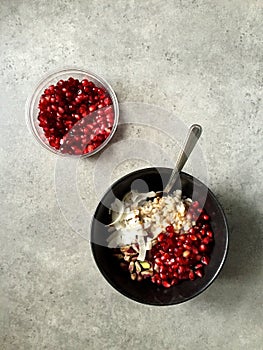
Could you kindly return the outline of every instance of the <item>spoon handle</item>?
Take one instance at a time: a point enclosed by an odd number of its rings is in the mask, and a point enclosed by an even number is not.
[[[202,128],[201,126],[197,124],[193,124],[189,129],[187,136],[185,140],[184,145],[180,152],[176,162],[176,165],[164,190],[165,193],[169,193],[171,190],[178,177],[180,172],[184,166],[190,155],[202,133]]]

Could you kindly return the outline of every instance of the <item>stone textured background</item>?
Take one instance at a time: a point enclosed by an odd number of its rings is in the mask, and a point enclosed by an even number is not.
[[[4,350],[31,349],[106,349],[161,349],[195,350],[216,349],[263,349],[262,322],[262,128],[262,35],[263,5],[261,0],[191,0],[116,1],[24,0],[0,0],[0,109],[1,208],[0,293],[0,348]],[[122,104],[130,101],[157,105],[175,114],[187,125],[197,122],[203,125],[204,131],[201,144],[206,157],[210,186],[221,202],[226,212],[230,228],[230,249],[226,263],[218,279],[201,295],[187,303],[172,307],[149,307],[132,302],[115,292],[100,275],[91,256],[88,242],[75,233],[63,216],[56,200],[54,177],[56,158],[36,144],[25,125],[25,102],[38,80],[49,71],[65,66],[84,67],[100,74],[110,81]],[[93,210],[98,199],[93,190],[91,176],[97,159],[83,160],[78,165],[79,190],[83,198]],[[127,137],[144,138],[148,135],[143,127],[121,126],[118,130],[115,140]],[[131,159],[118,165],[112,174],[112,181],[145,163],[139,160]],[[163,139],[164,148],[172,154],[173,148]]]

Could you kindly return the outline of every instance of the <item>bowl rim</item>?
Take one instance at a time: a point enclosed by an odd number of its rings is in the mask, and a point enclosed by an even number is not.
[[[112,87],[105,78],[91,71],[84,68],[70,67],[63,67],[65,68],[60,68],[47,72],[34,86],[26,101],[25,108],[26,125],[30,132],[33,136],[36,141],[45,149],[49,151],[53,154],[59,157],[66,158],[86,158],[90,157],[99,152],[107,145],[112,138],[116,131],[118,125],[119,119],[119,105],[117,97],[115,92]],[[114,123],[111,132],[101,145],[100,145],[91,152],[86,154],[80,155],[71,155],[66,153],[64,154],[43,142],[43,141],[39,135],[34,124],[34,106],[38,99],[40,94],[43,93],[44,89],[49,86],[52,80],[59,77],[64,74],[75,74],[82,74],[102,84],[109,94],[112,100],[112,104],[114,109]]]
[[[187,178],[191,178],[198,183],[203,186],[207,188],[209,194],[215,202],[219,209],[222,215],[226,233],[225,236],[225,242],[224,251],[222,259],[213,276],[202,288],[188,298],[172,303],[164,303],[146,302],[139,300],[117,286],[115,287],[108,276],[99,265],[98,263],[96,254],[94,252],[94,247],[98,244],[92,242],[94,219],[103,200],[110,191],[114,187],[128,178],[133,175],[148,172],[153,170],[162,171],[172,171],[172,168],[162,167],[149,167],[147,168],[139,169],[125,175],[117,180],[105,191],[100,200],[94,212],[93,217],[91,224],[90,246],[92,252],[92,256],[96,266],[100,273],[106,280],[111,287],[117,292],[129,299],[137,303],[149,306],[171,307],[175,305],[181,304],[190,300],[196,297],[205,291],[215,280],[221,272],[226,260],[228,254],[229,246],[229,227],[227,221],[226,215],[224,211],[222,206],[212,191],[201,181],[190,174],[182,171],[179,173]]]

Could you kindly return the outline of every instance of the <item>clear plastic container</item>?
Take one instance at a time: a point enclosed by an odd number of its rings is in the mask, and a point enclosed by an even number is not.
[[[115,92],[106,80],[90,71],[72,68],[73,69],[64,69],[51,73],[39,82],[32,95],[28,98],[26,106],[26,116],[27,124],[34,137],[44,148],[53,153],[65,157],[69,156],[72,157],[89,157],[95,154],[104,148],[108,144],[115,132],[118,124],[119,116],[119,107],[117,98]],[[39,125],[38,114],[39,116],[39,101],[45,89],[52,85],[56,85],[59,80],[68,80],[70,77],[81,80],[86,79],[94,83],[96,87],[105,89],[111,98],[114,118],[113,125],[110,133],[102,143],[92,151],[88,153],[79,155],[74,154],[62,153],[62,151],[51,146],[42,129]]]

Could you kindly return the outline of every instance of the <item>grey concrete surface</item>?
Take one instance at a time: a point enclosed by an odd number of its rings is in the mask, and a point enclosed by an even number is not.
[[[1,0],[0,7],[0,102],[1,216],[0,285],[0,350],[37,349],[89,349],[113,350],[124,349],[183,349],[203,350],[207,349],[256,350],[263,349],[262,317],[262,148],[262,35],[263,5],[261,0],[220,0],[130,1],[10,0]],[[104,76],[113,86],[121,103],[130,101],[159,106],[189,125],[194,122],[200,122],[205,130],[200,144],[205,155],[210,187],[220,200],[227,214],[230,230],[230,249],[226,263],[219,277],[204,293],[187,303],[172,307],[149,307],[135,303],[118,294],[101,276],[92,258],[89,243],[78,235],[66,220],[57,202],[54,178],[57,158],[41,148],[33,139],[25,124],[25,102],[38,80],[49,71],[65,66],[84,67]],[[93,211],[98,199],[93,186],[94,169],[99,157],[83,161],[77,165],[78,190],[89,211]],[[114,140],[147,139],[147,127],[135,125],[121,125]],[[116,165],[111,174],[111,180],[147,164],[147,151],[144,159],[131,159]],[[165,137],[153,131],[152,142],[160,145],[172,157],[174,149]],[[69,196],[74,184],[65,183]],[[197,178],[199,174],[193,167],[192,172]]]

